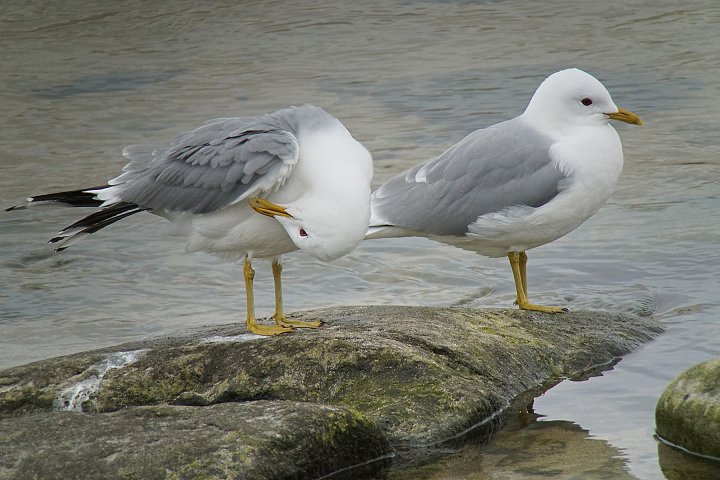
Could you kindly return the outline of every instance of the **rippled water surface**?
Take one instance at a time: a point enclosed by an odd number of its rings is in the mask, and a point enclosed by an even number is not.
[[[30,194],[98,184],[115,175],[125,163],[118,152],[129,143],[162,143],[210,118],[264,113],[293,103],[316,102],[338,117],[375,154],[376,184],[415,162],[431,158],[473,130],[521,113],[536,86],[547,74],[570,65],[583,68],[605,82],[617,104],[640,114],[647,123],[643,128],[617,125],[627,158],[621,181],[609,203],[582,227],[558,241],[530,252],[529,275],[531,298],[539,302],[658,316],[667,326],[667,334],[626,357],[608,373],[584,382],[564,382],[535,401],[538,423],[497,437],[504,447],[472,448],[414,474],[415,478],[524,478],[525,473],[552,478],[574,478],[542,466],[547,439],[580,432],[579,445],[600,442],[611,461],[578,478],[617,478],[615,471],[640,479],[662,478],[662,451],[652,437],[654,403],[667,382],[685,368],[720,353],[720,200],[717,193],[720,168],[720,4],[714,1],[681,2],[461,1],[304,2],[76,1],[55,9],[38,0],[5,0],[0,25],[0,205],[9,207]],[[78,210],[48,207],[0,214],[0,368],[203,324],[242,321],[246,312],[240,267],[201,254],[185,255],[180,242],[165,235],[161,220],[145,214],[133,217],[60,254],[52,254],[44,241],[80,216]],[[515,296],[510,271],[504,259],[491,259],[422,239],[367,241],[354,252],[328,266],[297,253],[286,257],[285,303],[290,310],[342,304],[390,304],[510,306]],[[270,265],[258,265],[256,296],[258,315],[271,314],[273,305]],[[536,461],[499,476],[519,445]]]

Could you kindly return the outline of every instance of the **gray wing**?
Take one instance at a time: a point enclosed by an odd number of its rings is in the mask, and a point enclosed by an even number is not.
[[[144,208],[207,213],[250,197],[276,190],[285,182],[298,160],[299,146],[294,132],[287,128],[292,122],[277,116],[282,113],[290,116],[294,110],[286,110],[258,118],[217,119],[195,130],[179,135],[167,149],[144,145],[128,146],[122,153],[131,160],[123,170],[123,174],[109,182],[114,199],[138,205]]]
[[[525,206],[538,207],[548,202],[562,190],[565,175],[552,163],[549,153],[552,140],[525,126],[517,118],[472,133],[432,161],[418,165],[390,180],[373,193],[371,226],[392,226],[439,235],[464,235],[468,228],[479,216],[513,206]]]

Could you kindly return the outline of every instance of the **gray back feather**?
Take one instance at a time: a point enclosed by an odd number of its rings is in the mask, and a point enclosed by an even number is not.
[[[299,158],[298,137],[302,130],[319,128],[337,120],[318,107],[307,105],[300,107],[293,107],[258,117],[245,117],[216,119],[195,130],[181,134],[166,148],[144,145],[129,146],[122,153],[131,160],[123,170],[123,174],[110,182],[114,187],[115,193],[122,201],[136,204],[145,208],[202,213],[210,212],[252,196],[262,196],[277,189],[284,184]]]
[[[372,200],[372,226],[389,225],[411,230],[439,235],[464,235],[469,227],[479,216],[513,206],[525,206],[538,207],[548,202],[559,193],[564,175],[551,161],[549,150],[552,140],[527,127],[517,118],[472,133],[432,161],[418,165],[394,177],[374,192]]]

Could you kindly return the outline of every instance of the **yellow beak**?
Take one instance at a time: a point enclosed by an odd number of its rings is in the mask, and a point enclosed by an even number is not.
[[[280,206],[261,198],[252,198],[248,200],[250,205],[256,212],[270,217],[281,216],[286,217],[293,218],[286,210],[285,208]]]
[[[643,125],[643,122],[639,116],[632,112],[619,108],[617,112],[609,113],[606,114],[608,118],[621,121],[630,124],[641,126]]]

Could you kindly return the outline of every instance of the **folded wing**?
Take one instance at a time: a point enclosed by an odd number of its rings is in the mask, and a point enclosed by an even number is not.
[[[552,160],[549,151],[553,141],[521,124],[515,119],[486,129],[475,131],[432,161],[418,165],[390,180],[373,193],[371,227],[391,227],[437,235],[465,235],[469,225],[480,216],[515,206],[538,207],[548,202],[562,190],[565,175]]]
[[[299,157],[299,146],[294,133],[272,124],[271,117],[261,121],[243,118],[218,120],[193,131],[180,135],[168,149],[142,145],[126,147],[123,154],[131,160],[125,168],[123,174],[109,182],[111,187],[95,191],[99,199],[104,200],[106,205],[122,202],[134,204],[146,209],[160,209],[198,213],[207,213],[232,204],[253,196],[263,196],[283,185],[291,173]]]

